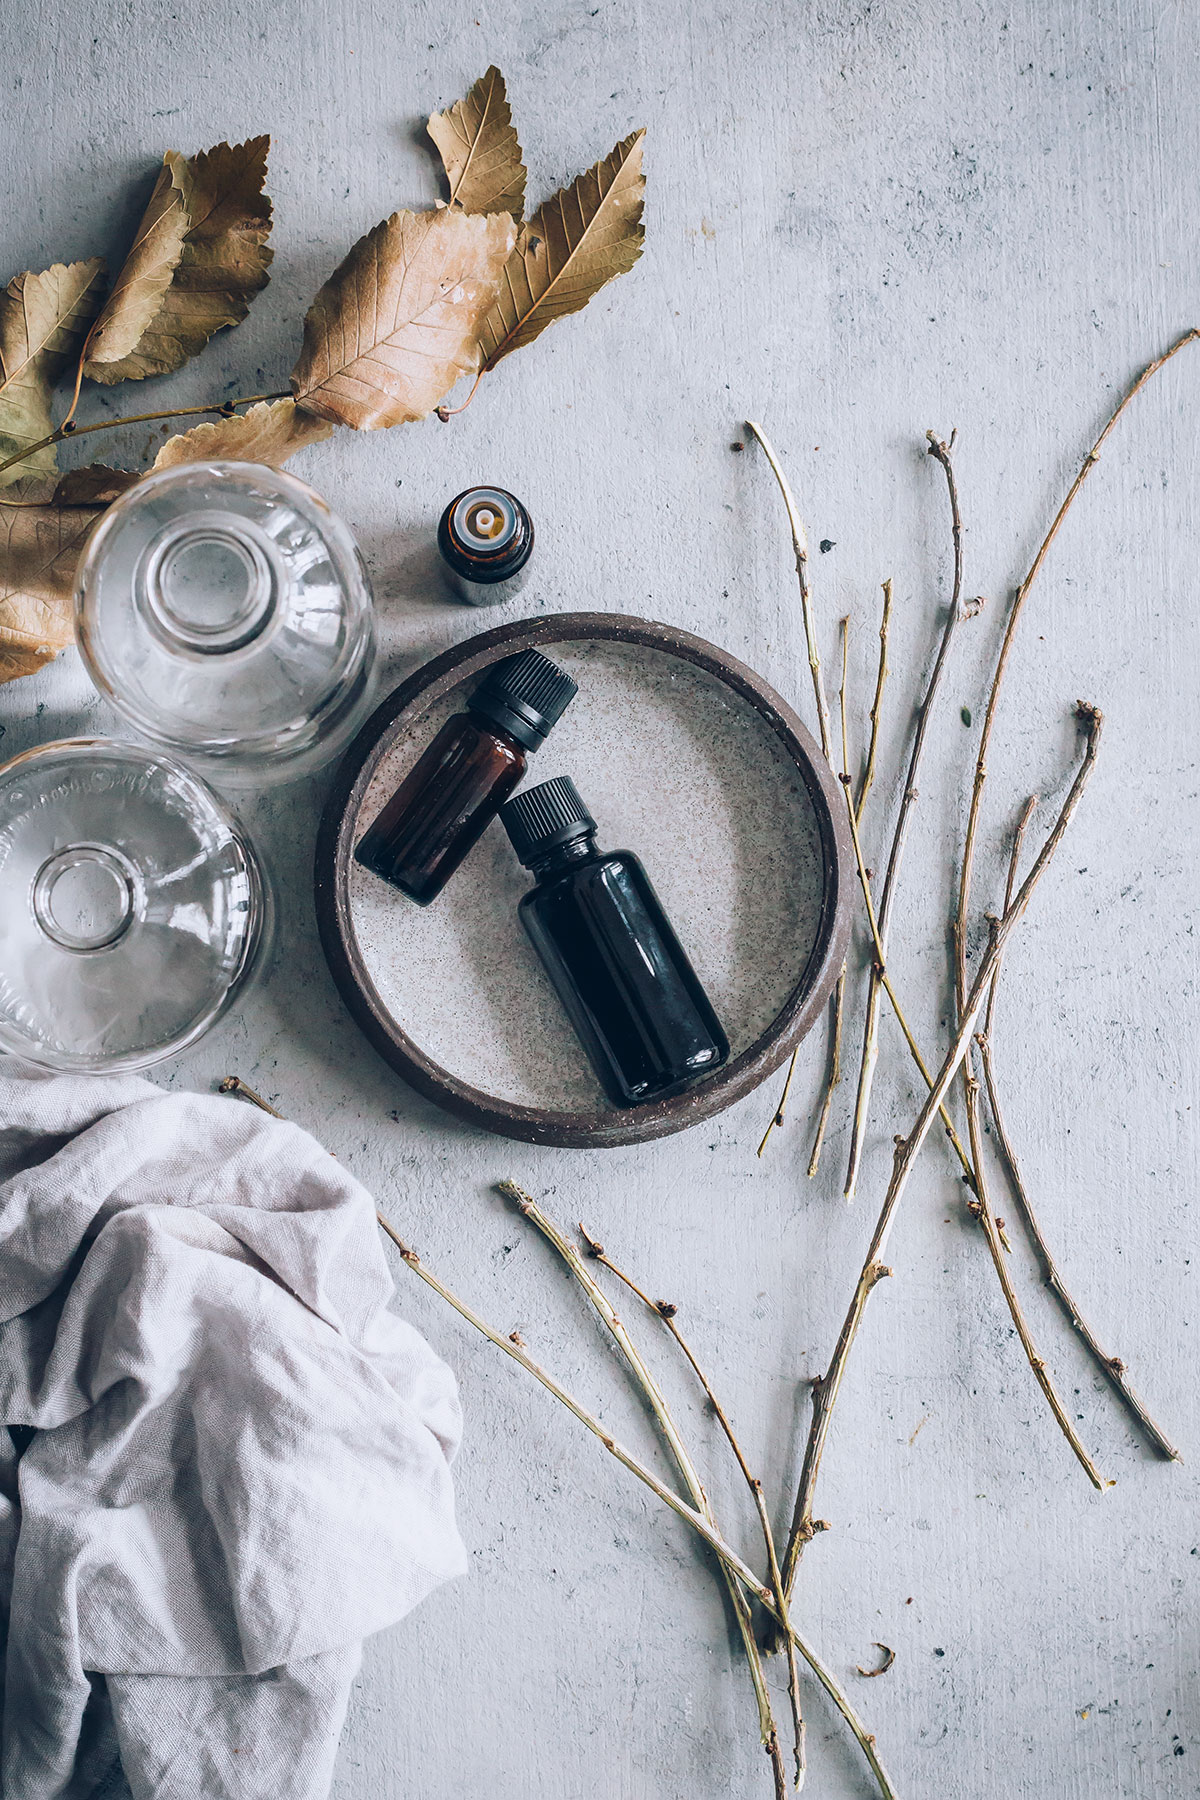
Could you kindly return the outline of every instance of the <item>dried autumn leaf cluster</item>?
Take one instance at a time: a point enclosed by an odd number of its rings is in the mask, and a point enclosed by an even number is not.
[[[217,458],[281,465],[301,448],[330,436],[334,425],[371,430],[426,418],[464,375],[480,378],[557,318],[580,309],[608,280],[632,267],[642,250],[643,181],[640,130],[524,220],[526,173],[501,74],[493,66],[455,106],[429,119],[429,132],[445,167],[450,198],[431,211],[399,211],[363,236],[320,290],[305,319],[302,349],[286,393],[186,410],[223,415],[166,441],[152,469]],[[97,514],[140,478],[141,471],[92,466],[59,477],[55,446],[72,431],[99,430],[129,419],[77,426],[74,418],[84,379],[106,385],[172,373],[200,351],[216,331],[239,323],[268,279],[271,203],[264,190],[269,139],[263,135],[235,147],[223,143],[189,158],[169,150],[124,263],[108,288],[103,258],[16,275],[0,297],[0,682],[32,671],[72,641],[72,583],[80,549]],[[51,403],[64,376],[74,383],[67,414],[55,429]]]

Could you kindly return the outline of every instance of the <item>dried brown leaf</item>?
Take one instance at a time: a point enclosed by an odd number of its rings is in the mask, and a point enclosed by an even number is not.
[[[244,319],[253,296],[266,284],[273,253],[265,244],[271,228],[271,202],[264,192],[269,137],[264,135],[235,146],[222,143],[187,160],[168,152],[168,166],[175,170],[183,213],[183,231],[177,255],[169,267],[160,259],[156,273],[167,278],[152,294],[145,276],[136,276],[123,309],[124,329],[110,332],[108,318],[101,319],[84,372],[104,384],[170,373],[200,351],[216,331]],[[151,244],[141,250],[146,221],[109,302],[112,306],[135,254],[146,260]],[[157,239],[164,252],[169,248],[165,223]]]
[[[79,349],[100,304],[104,273],[103,259],[95,258],[68,265],[56,265],[40,273],[26,272],[14,277],[0,296],[0,462],[50,434],[53,428],[51,399],[54,382]],[[56,467],[54,446],[46,448],[0,475],[0,488],[33,475],[52,474]]]
[[[23,482],[18,506],[0,505],[0,683],[34,671],[73,641],[73,582],[79,555],[98,510],[67,509],[50,504],[51,491],[45,482]]]
[[[514,244],[515,226],[509,214],[470,215],[450,207],[424,213],[398,212],[360,239],[318,294],[305,320],[304,343],[291,383],[301,409],[357,429],[372,429],[424,418],[462,375],[477,369],[480,324],[497,296],[500,277]]]
[[[486,372],[504,356],[532,341],[553,320],[579,310],[608,280],[631,269],[641,253],[644,237],[642,220],[645,181],[641,166],[644,131],[636,131],[616,146],[612,153],[543,205],[523,227],[505,270],[500,293],[480,332],[481,365]]]
[[[192,175],[188,160],[178,152],[168,150],[133,243],[93,331],[84,373],[105,382],[122,378],[111,371],[135,359],[137,347],[161,305],[181,258],[188,225]]]
[[[527,177],[500,70],[493,65],[474,85],[467,96],[445,112],[435,114],[428,120],[428,131],[439,152],[450,184],[450,202],[473,214],[508,213],[519,222],[523,215]]]
[[[140,479],[140,472],[113,468],[98,464],[94,464],[67,473],[61,477],[53,493],[52,502],[55,506],[73,508],[102,508],[118,498]]]
[[[242,414],[201,425],[167,440],[160,450],[152,467],[156,470],[199,461],[224,460],[259,462],[278,468],[301,449],[332,436],[332,424],[299,411],[293,400],[285,399],[273,403],[259,402]]]

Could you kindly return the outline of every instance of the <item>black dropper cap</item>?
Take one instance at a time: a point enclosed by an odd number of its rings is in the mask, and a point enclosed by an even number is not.
[[[552,850],[576,837],[588,835],[596,830],[596,824],[570,777],[556,777],[519,793],[502,807],[499,815],[518,858],[528,868]]]
[[[577,684],[549,659],[536,650],[530,649],[504,659],[494,665],[471,697],[470,706],[511,735],[528,750],[536,752],[577,692]]]

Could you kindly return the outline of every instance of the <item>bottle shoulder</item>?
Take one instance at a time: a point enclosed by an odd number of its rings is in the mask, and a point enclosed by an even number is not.
[[[640,858],[634,852],[620,849],[600,852],[586,859],[573,862],[544,874],[523,898],[521,905],[606,888],[639,886],[649,887],[649,879]]]
[[[435,746],[448,748],[452,745],[462,754],[493,761],[497,767],[525,769],[529,755],[524,747],[495,724],[467,709],[452,716],[442,727],[434,741]]]

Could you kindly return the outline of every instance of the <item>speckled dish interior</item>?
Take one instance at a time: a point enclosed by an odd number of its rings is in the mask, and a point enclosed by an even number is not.
[[[779,730],[727,679],[666,648],[600,639],[541,644],[578,682],[579,694],[528,769],[526,785],[559,774],[571,775],[597,820],[602,847],[632,849],[641,857],[730,1037],[730,1064],[764,1042],[829,935],[828,822]],[[493,824],[439,899],[423,910],[355,863],[348,853],[447,717],[459,709],[480,678],[476,668],[436,700],[420,695],[396,717],[343,825],[341,931],[383,1031],[391,1025],[449,1078],[506,1107],[536,1109],[586,1120],[618,1111],[607,1102],[518,921],[517,903],[530,884],[498,822]]]
[[[630,644],[594,643],[555,645],[550,654],[579,684],[579,694],[529,766],[524,785],[570,775],[596,818],[602,848],[638,851],[729,1037],[731,1058],[758,1040],[782,1006],[818,940],[825,864],[813,805],[795,769],[752,707],[713,676],[669,654]],[[357,863],[350,872],[351,922],[362,960],[388,1013],[447,1072],[507,1103],[591,1112],[607,1103],[517,918],[515,905],[531,884],[497,820],[434,904],[419,908]],[[357,840],[440,727],[478,682],[475,678],[427,709],[415,707],[366,788]]]

